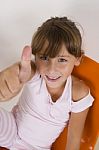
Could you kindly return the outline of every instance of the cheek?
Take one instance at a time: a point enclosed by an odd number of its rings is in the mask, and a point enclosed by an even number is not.
[[[40,74],[43,74],[45,69],[45,65],[37,61],[36,64],[36,66]]]
[[[69,75],[72,73],[74,66],[75,65],[68,65],[64,67],[61,67],[61,72],[62,70],[63,74],[68,76]]]

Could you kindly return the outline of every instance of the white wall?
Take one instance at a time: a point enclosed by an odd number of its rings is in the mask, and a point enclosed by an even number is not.
[[[23,48],[25,44],[30,44],[32,36],[37,27],[44,21],[50,17],[53,16],[67,16],[75,21],[79,22],[82,26],[84,30],[83,37],[83,49],[85,49],[87,55],[94,59],[94,60],[99,61],[98,42],[99,44],[99,21],[98,17],[99,11],[99,1],[97,0],[4,0],[0,0],[0,70],[19,60],[21,55],[22,49]],[[18,97],[17,97],[12,100],[6,103],[0,103],[1,106],[6,108],[7,109],[11,109],[12,105],[17,101]]]
[[[62,16],[64,15],[69,17],[75,21],[79,22],[82,26],[84,30],[84,33],[83,38],[84,42],[83,46],[86,51],[86,54],[98,61],[99,61],[98,50],[99,30],[98,32],[99,25],[99,21],[98,17],[99,11],[98,5],[99,7],[99,1],[97,0],[46,0],[0,0],[0,69],[1,69],[14,62],[20,58],[22,48],[23,48],[25,44],[30,44],[32,35],[36,29],[41,23],[47,19],[52,16]]]

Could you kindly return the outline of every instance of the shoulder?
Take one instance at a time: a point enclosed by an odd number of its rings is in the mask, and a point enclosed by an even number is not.
[[[84,81],[79,79],[79,78],[72,76],[72,97],[73,101],[78,101],[82,99],[83,98],[88,95],[89,91],[89,87],[86,85]]]

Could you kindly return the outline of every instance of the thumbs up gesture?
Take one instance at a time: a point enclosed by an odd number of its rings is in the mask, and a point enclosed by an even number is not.
[[[32,62],[31,61],[31,47],[27,46],[25,46],[23,50],[21,58],[21,62],[15,64],[9,67],[1,72],[0,73],[0,101],[4,101],[8,100],[17,95],[22,88],[24,83],[25,83],[32,78],[35,73],[36,68],[34,63]]]
[[[25,46],[22,53],[20,67],[19,74],[19,78],[20,82],[24,82],[28,81],[31,75],[31,47],[27,46]]]

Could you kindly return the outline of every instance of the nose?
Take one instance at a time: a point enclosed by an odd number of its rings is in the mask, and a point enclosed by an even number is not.
[[[56,68],[56,64],[54,60],[49,60],[47,67],[48,72],[51,73],[55,72]]]

